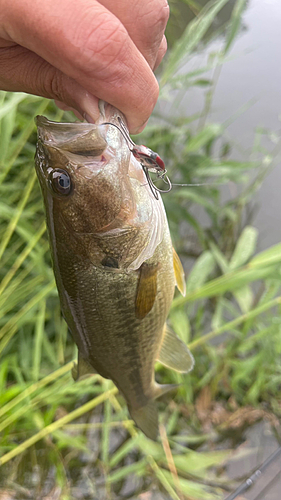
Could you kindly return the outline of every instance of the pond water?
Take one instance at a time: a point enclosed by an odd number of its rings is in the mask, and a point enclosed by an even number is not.
[[[281,0],[250,0],[244,12],[241,30],[231,51],[230,60],[223,65],[213,98],[211,111],[208,117],[209,122],[223,123],[247,103],[251,103],[248,109],[229,125],[227,133],[231,141],[237,144],[242,158],[250,159],[257,127],[280,133],[281,123]],[[256,209],[253,224],[259,231],[258,249],[262,250],[281,241],[281,166],[279,162],[266,178],[255,199]],[[266,424],[257,424],[245,434],[245,449],[252,452],[243,459],[231,464],[228,469],[229,476],[235,478],[244,476],[260,465],[276,448],[278,444]],[[279,500],[281,480],[280,475],[280,458],[267,471],[254,487],[238,499]],[[206,91],[191,87],[186,94],[181,104],[181,108],[188,115],[194,114],[204,107]],[[221,37],[208,44],[202,53],[195,54],[185,69],[189,71],[196,68],[205,61],[210,53],[219,51],[223,47],[224,41]],[[223,10],[214,28],[228,20],[231,14],[231,7],[236,2],[229,2]]]
[[[243,14],[242,27],[230,54],[230,60],[224,63],[216,88],[208,121],[212,122],[223,123],[229,118],[234,116],[239,109],[251,102],[250,107],[234,121],[227,129],[227,133],[231,140],[237,144],[244,158],[249,158],[253,145],[256,127],[261,127],[273,131],[280,131],[281,88],[281,0],[250,0]],[[259,229],[259,249],[261,250],[281,241],[281,198],[280,194],[281,178],[281,168],[278,164],[265,180],[256,198],[257,209],[253,224]],[[190,88],[186,94],[181,104],[181,109],[185,109],[186,114],[191,115],[204,107],[205,91],[195,88]],[[219,51],[223,46],[224,40],[220,37],[209,44],[202,53],[194,55],[186,69],[197,68],[201,61],[206,59],[210,53]],[[228,20],[231,14],[231,8],[235,2],[230,1],[222,11],[218,20],[214,25],[215,30],[222,23]]]

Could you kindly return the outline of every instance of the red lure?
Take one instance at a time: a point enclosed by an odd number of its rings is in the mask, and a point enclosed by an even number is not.
[[[147,147],[143,145],[135,145],[131,150],[135,158],[140,161],[143,167],[146,167],[147,169],[156,173],[165,174],[166,172],[165,166],[164,162],[158,154]]]
[[[172,187],[170,180],[166,174],[167,173],[164,162],[158,154],[147,147],[143,145],[138,145],[133,142],[123,124],[120,118],[118,116],[119,126],[110,122],[105,122],[101,125],[111,125],[115,127],[120,131],[123,136],[127,141],[128,146],[130,150],[134,156],[140,163],[142,167],[146,177],[151,190],[156,199],[159,199],[158,192],[163,192],[163,193],[171,191]],[[155,173],[169,186],[167,190],[162,190],[156,187],[153,183],[149,175],[148,171]]]

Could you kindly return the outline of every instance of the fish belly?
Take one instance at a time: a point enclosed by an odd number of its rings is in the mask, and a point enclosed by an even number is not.
[[[154,304],[151,310],[143,320],[137,319],[135,313],[135,304],[139,275],[138,271],[127,273],[108,271],[92,266],[81,270],[81,265],[70,268],[68,259],[67,272],[61,273],[63,266],[60,264],[60,278],[56,281],[62,285],[60,292],[63,312],[74,339],[83,358],[104,377],[112,379],[124,396],[129,405],[133,407],[143,406],[153,397],[154,381],[154,366],[156,357],[160,347],[165,321],[169,310],[174,291],[174,276],[172,271],[160,269],[158,274],[157,292]]]

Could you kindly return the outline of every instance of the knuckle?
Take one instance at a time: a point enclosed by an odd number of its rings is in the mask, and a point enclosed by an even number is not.
[[[169,16],[169,7],[165,0],[151,0],[148,10],[143,11],[138,24],[139,30],[143,35],[139,44],[143,53],[151,66],[153,67],[157,56],[158,50],[160,46],[166,26]]]
[[[158,83],[156,83],[154,88],[154,92],[153,90],[152,95],[151,110],[150,114],[151,114],[155,106],[159,96],[159,87]]]
[[[159,7],[158,13],[159,19],[159,24],[162,25],[163,29],[164,30],[165,30],[169,17],[170,13],[169,6],[166,2],[161,1]]]
[[[166,0],[155,0],[150,3],[150,10],[145,12],[144,15],[143,22],[147,29],[153,29],[162,35],[166,27],[169,17],[169,7]],[[152,33],[152,37],[153,35],[155,33]]]
[[[159,55],[161,58],[162,59],[167,51],[168,46],[167,45],[167,40],[164,34],[159,48]]]
[[[56,71],[50,71],[46,80],[47,86],[48,89],[49,87],[49,91],[53,99],[58,99],[62,101],[63,101],[60,83],[58,75]]]
[[[156,80],[154,86],[150,86],[149,92],[149,96],[147,93],[144,97],[142,105],[142,109],[146,110],[147,115],[146,119],[148,119],[152,112],[155,106],[158,99],[159,93],[159,87],[157,82]]]
[[[51,98],[57,100],[64,102],[65,100],[64,91],[64,87],[62,79],[62,75],[56,69],[52,67],[48,67],[46,71],[42,71],[41,67],[39,75],[41,79],[42,94]]]

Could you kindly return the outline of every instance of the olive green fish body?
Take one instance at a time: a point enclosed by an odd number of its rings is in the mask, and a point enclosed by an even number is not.
[[[140,428],[151,438],[156,438],[158,426],[157,411],[152,400],[168,389],[158,385],[154,378],[154,366],[156,359],[179,371],[189,371],[194,361],[185,345],[164,327],[173,296],[180,263],[176,264],[163,202],[155,198],[146,180],[142,167],[130,152],[127,142],[117,127],[102,124],[109,121],[117,125],[125,118],[111,106],[106,106],[97,125],[83,124],[55,124],[42,117],[38,117],[38,140],[36,160],[36,168],[44,200],[55,276],[60,298],[62,311],[79,351],[78,376],[82,367],[82,362],[105,377],[112,379],[125,398],[132,416]]]
[[[113,268],[105,270],[90,264],[84,265],[68,253],[64,252],[58,264],[60,271],[58,277],[56,272],[57,282],[59,288],[63,312],[79,350],[84,359],[103,376],[112,379],[132,407],[142,406],[154,396],[154,365],[160,346],[164,325],[174,293],[175,279],[171,265],[169,273],[165,267],[166,262],[172,260],[172,254],[169,242],[163,241],[148,264],[154,267],[159,261],[158,256],[165,250],[162,269],[157,272],[157,285],[158,291],[152,309],[143,320],[136,318],[135,305],[140,272],[138,270],[128,273],[119,271]]]

